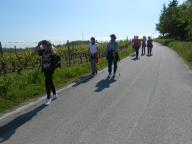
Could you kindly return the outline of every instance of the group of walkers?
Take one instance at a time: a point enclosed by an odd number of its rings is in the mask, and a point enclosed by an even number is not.
[[[35,49],[35,52],[39,54],[38,55],[42,57],[41,66],[43,72],[45,77],[45,85],[47,94],[47,98],[45,102],[45,105],[49,105],[51,103],[52,99],[56,99],[57,95],[55,87],[53,81],[53,75],[55,70],[58,66],[57,62],[58,64],[59,59],[56,53],[56,49],[49,41],[45,40],[41,41],[40,41]],[[110,36],[111,40],[110,41],[107,45],[107,53],[106,58],[108,62],[108,78],[113,77],[111,78],[115,78],[116,74],[118,61],[120,61],[119,54],[118,55],[119,50],[119,46],[117,41],[115,40],[117,39],[115,34],[111,34]],[[91,66],[92,73],[91,73],[93,76],[97,74],[97,65],[99,57],[99,47],[94,37],[91,37],[88,52],[89,59]],[[151,36],[150,38],[149,36],[147,41],[145,36],[141,41],[138,37],[139,36],[134,36],[134,38],[132,41],[132,47],[135,49],[136,53],[136,57],[138,60],[139,50],[142,44],[142,52],[143,56],[145,54],[145,50],[146,44],[147,42],[148,54],[149,55],[151,55],[152,48],[152,46],[153,48]],[[51,96],[51,91],[53,94],[52,98]],[[113,70],[112,69],[112,64],[113,66]],[[113,74],[112,76],[112,70]]]
[[[107,47],[107,54],[106,58],[108,62],[108,66],[109,78],[112,74],[112,66],[114,63],[113,76],[114,77],[115,77],[117,69],[117,64],[120,59],[119,56],[118,52],[119,50],[118,41],[117,43],[115,34],[112,34],[111,36],[110,34],[111,40],[108,44]],[[91,44],[90,42],[88,53],[89,59],[91,64],[92,74],[93,75],[97,74],[97,65],[96,65],[98,61],[98,43],[97,45],[96,41],[94,37],[91,38]]]
[[[135,50],[136,54],[136,59],[138,59],[139,54],[139,50],[141,46],[142,48],[142,54],[141,54],[142,56],[145,55],[145,50],[147,46],[147,54],[148,56],[152,56],[153,41],[151,37],[149,36],[147,40],[146,36],[143,36],[143,39],[139,39],[139,38],[138,36],[134,36],[134,39],[132,41],[132,46]]]

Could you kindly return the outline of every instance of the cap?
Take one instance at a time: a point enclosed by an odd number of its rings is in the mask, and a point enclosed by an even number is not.
[[[111,34],[110,37],[116,39],[116,35],[115,34]]]

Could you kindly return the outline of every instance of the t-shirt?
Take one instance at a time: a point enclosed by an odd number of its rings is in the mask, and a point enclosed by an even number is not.
[[[111,41],[113,42],[109,42],[107,46],[107,47],[108,52],[115,51],[113,52],[118,52],[119,51],[119,47],[117,42],[113,41],[115,42]]]
[[[90,49],[90,53],[93,54],[97,53],[98,44],[97,43],[93,44],[91,43],[89,46]]]

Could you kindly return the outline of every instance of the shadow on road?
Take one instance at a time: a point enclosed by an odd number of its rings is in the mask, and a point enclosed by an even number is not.
[[[96,84],[96,88],[98,88],[94,91],[96,92],[100,92],[106,88],[109,88],[111,86],[109,85],[115,82],[116,82],[115,77],[109,78],[108,76],[107,78],[100,81]]]
[[[77,81],[72,87],[76,87],[80,85],[81,84],[87,83],[89,81],[95,76],[91,75],[87,75],[89,76],[84,76],[80,78],[81,79]]]
[[[138,58],[134,58],[130,60],[136,61],[141,59]]]
[[[151,57],[153,55],[151,54],[152,55],[147,54],[147,57]]]
[[[35,116],[38,115],[36,114],[47,106],[44,105],[42,105],[38,107],[33,110],[22,115],[13,120],[4,126],[2,127],[0,127],[0,143],[1,143],[10,139],[11,137],[12,136],[13,136],[17,129],[18,128],[24,124],[29,121]]]

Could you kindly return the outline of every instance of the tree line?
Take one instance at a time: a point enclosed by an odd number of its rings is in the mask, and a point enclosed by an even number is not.
[[[156,26],[157,31],[159,31],[162,37],[175,39],[178,40],[192,40],[192,0],[188,0],[184,2],[184,3],[180,5],[178,4],[178,0],[171,0],[168,5],[164,4],[160,15],[159,22]]]

